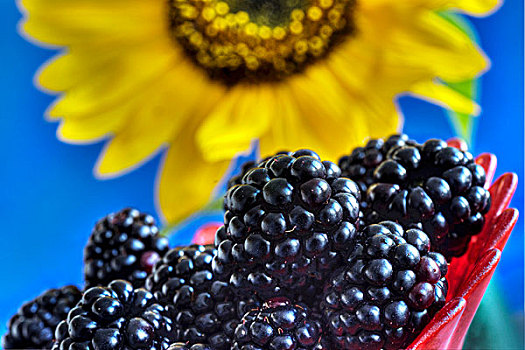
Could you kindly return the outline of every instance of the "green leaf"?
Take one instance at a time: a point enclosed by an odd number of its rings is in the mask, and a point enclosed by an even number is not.
[[[455,131],[455,134],[465,140],[469,146],[473,145],[475,131],[476,129],[478,117],[449,110],[448,109],[447,114],[452,125]],[[468,97],[474,100],[477,100],[478,94],[478,79],[457,83],[447,83],[448,86]]]
[[[475,116],[448,110],[447,114],[457,136],[465,140],[470,147],[472,147],[474,140],[474,136],[477,124],[477,117]],[[460,82],[443,82],[449,87],[467,97],[475,101],[478,101],[479,95],[479,78]],[[455,13],[446,11],[440,13],[441,16],[468,35],[473,41],[478,41],[475,30],[468,20],[462,16]]]

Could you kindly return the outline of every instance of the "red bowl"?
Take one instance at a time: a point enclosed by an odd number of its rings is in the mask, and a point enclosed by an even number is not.
[[[418,337],[407,349],[461,349],[463,345],[467,331],[473,319],[490,280],[499,261],[504,247],[518,218],[518,211],[508,206],[516,189],[518,179],[516,173],[505,173],[492,183],[496,169],[497,161],[494,154],[484,153],[476,158],[476,163],[480,165],[485,169],[487,176],[485,187],[489,189],[492,201],[491,208],[486,217],[486,223],[481,233],[473,238],[466,254],[459,258],[455,258],[451,261],[447,278],[450,286],[447,298],[447,302],[443,309],[435,316]],[[450,139],[448,145],[465,150],[465,143],[458,139]]]
[[[496,155],[485,153],[476,158],[476,163],[482,166],[486,173],[486,182],[485,187],[490,189],[492,202],[490,210],[486,216],[486,223],[481,233],[473,238],[466,253],[462,257],[452,259],[447,277],[449,284],[449,288],[446,305],[433,318],[414,342],[406,348],[411,350],[420,349],[462,349],[466,334],[496,267],[501,257],[501,253],[518,218],[518,211],[508,206],[516,189],[518,179],[515,173],[505,173],[492,183],[497,164]],[[200,228],[191,242],[199,244],[210,244],[214,242],[215,232],[222,223],[210,223]],[[461,139],[450,139],[448,145],[464,150],[468,149]]]

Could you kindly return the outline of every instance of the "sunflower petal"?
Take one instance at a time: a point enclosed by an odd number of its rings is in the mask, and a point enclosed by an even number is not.
[[[194,133],[181,133],[176,141],[168,151],[163,160],[163,164],[157,184],[159,212],[163,215],[166,222],[171,223],[176,223],[201,209],[209,202],[211,194],[217,186],[228,167],[230,161],[226,160],[215,162],[209,162],[203,158],[198,148],[194,146]]]
[[[69,118],[61,120],[61,122],[57,131],[57,137],[64,142],[79,144],[93,143],[104,137],[117,133],[125,124],[127,120],[128,109],[132,108],[132,104],[127,104],[114,109],[110,109],[103,113],[92,115],[82,118]]]
[[[421,8],[438,10],[453,9],[474,16],[484,16],[489,15],[496,10],[504,2],[501,0],[405,0],[394,4],[399,7],[412,8]],[[383,6],[392,4],[392,0],[368,0],[363,2],[359,5],[366,7],[372,7]]]
[[[67,89],[61,99],[56,102],[48,112],[50,117],[70,117],[81,116],[100,112],[123,102],[144,90],[141,86],[148,86],[156,79],[168,73],[175,58],[172,53],[167,53],[160,49],[144,54],[137,52],[132,52],[127,55],[119,55],[105,65],[101,64],[99,72],[95,73],[90,64],[78,75],[67,73],[75,73],[76,64],[70,65],[64,62],[75,60],[74,55],[62,56],[56,65],[52,62],[43,71],[39,80],[40,84],[46,88],[58,91]],[[90,57],[84,56],[79,61],[88,61]],[[144,62],[151,62],[146,66]],[[85,67],[81,63],[79,67]]]
[[[502,5],[503,1],[501,0],[438,0],[435,2],[443,2],[445,7],[449,8],[453,8],[464,13],[474,16],[485,16],[489,15],[498,9]]]
[[[446,81],[461,81],[473,78],[488,69],[489,61],[478,46],[460,29],[436,13],[428,10],[403,13],[400,8],[392,5],[387,8],[370,8],[363,12],[359,18],[362,40],[369,42],[369,45],[375,45],[376,59],[376,68],[382,71],[391,67],[397,67],[410,77],[413,69],[419,75],[426,70],[427,78],[438,77]],[[384,74],[385,81],[389,74]],[[407,16],[412,18],[406,21]]]
[[[105,43],[117,41],[128,42],[145,38],[156,38],[165,32],[165,26],[162,20],[152,20],[152,18],[163,18],[165,9],[161,1],[144,1],[136,0],[124,1],[120,0],[108,1],[94,1],[90,0],[76,1],[53,0],[49,1],[37,0],[22,0],[20,4],[21,10],[28,14],[20,27],[23,33],[44,43],[63,46],[74,44],[84,45],[91,42],[98,41]]]
[[[150,158],[163,145],[169,145],[177,133],[179,133],[190,124],[200,121],[205,114],[200,114],[195,111],[195,106],[199,105],[201,110],[208,110],[222,97],[222,90],[212,88],[201,74],[196,76],[192,70],[180,66],[154,84],[141,96],[136,97],[134,101],[138,102],[135,110],[129,112],[126,124],[109,143],[102,154],[96,169],[97,175],[104,177],[117,175],[121,172],[132,168]],[[181,79],[187,83],[184,89],[173,89],[172,82],[176,79]],[[205,101],[201,100],[205,92],[207,97]]]
[[[460,113],[471,115],[479,115],[481,109],[476,102],[445,85],[434,81],[430,81],[428,82],[422,82],[415,85],[410,89],[410,92],[418,97],[429,100],[433,103]]]
[[[264,86],[251,86],[242,84],[232,88],[225,97],[207,117],[202,124],[197,133],[197,141],[206,159],[210,162],[233,158],[237,154],[248,149],[253,141],[261,136],[266,132],[271,119],[275,117],[272,94],[272,90]]]

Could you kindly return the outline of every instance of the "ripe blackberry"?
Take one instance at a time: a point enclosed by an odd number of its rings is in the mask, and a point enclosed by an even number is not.
[[[432,139],[422,144],[401,147],[388,154],[387,159],[380,164],[374,172],[374,184],[369,187],[366,196],[367,207],[364,211],[364,220],[369,223],[385,220],[394,220],[405,226],[419,227],[428,234],[432,242],[432,249],[441,253],[449,259],[464,253],[472,236],[480,232],[484,223],[484,215],[490,208],[490,193],[483,188],[485,181],[485,170],[475,163],[471,154],[448,146],[443,140]]]
[[[258,162],[253,160],[249,160],[249,161],[244,162],[241,166],[240,172],[230,178],[227,184],[227,188],[229,188],[242,183],[242,179],[243,177],[248,171],[257,166]]]
[[[275,350],[298,349],[321,349],[321,338],[322,330],[319,322],[312,317],[307,309],[299,305],[293,305],[287,298],[273,298],[263,304],[261,308],[252,310],[245,314],[240,323],[235,330],[235,337],[232,346],[232,350],[259,350],[266,349]]]
[[[340,168],[329,160],[322,162],[317,154],[309,150],[300,150],[289,155],[281,154],[269,158],[245,174],[241,184],[230,188],[225,197],[225,226],[217,231],[216,244],[218,252],[213,263],[213,268],[218,277],[228,281],[238,295],[250,295],[254,293],[265,299],[276,296],[293,297],[299,291],[304,294],[309,287],[313,293],[316,286],[328,273],[343,258],[354,235],[359,214],[360,191],[353,181],[340,177]]]
[[[97,222],[84,250],[84,273],[86,288],[100,285],[104,286],[116,279],[126,279],[136,287],[142,287],[147,276],[152,270],[153,266],[169,248],[167,239],[157,235],[159,231],[152,216],[142,213],[135,209],[127,208],[109,215]]]
[[[173,342],[172,335],[172,321],[166,314],[164,307],[160,305],[152,294],[143,288],[134,289],[131,283],[123,280],[115,280],[106,287],[94,287],[85,291],[80,302],[69,313],[66,319],[58,325],[55,333],[56,341],[53,346],[53,350],[78,349],[92,350],[105,349],[135,349],[164,350]]]
[[[227,184],[228,189],[234,186],[234,185],[238,185],[242,184],[242,180],[244,176],[249,171],[254,168],[258,166],[258,164],[267,160],[272,157],[265,157],[265,158],[257,160],[249,160],[245,162],[240,166],[241,170],[238,174],[231,177]],[[290,155],[290,152],[285,151],[281,151],[276,153],[276,155]]]
[[[212,259],[216,252],[213,246],[192,245],[188,247],[180,247],[172,249],[156,264],[152,273],[146,281],[146,288],[151,291],[166,308],[169,316],[175,321],[174,333],[175,340],[187,342],[191,344],[205,344],[215,350],[231,349],[231,341],[235,327],[242,316],[255,302],[246,295],[242,302],[234,296],[227,283],[217,280],[213,275],[211,265]]]
[[[363,194],[374,181],[373,176],[374,169],[386,158],[387,153],[392,150],[415,142],[410,140],[406,134],[397,134],[391,136],[385,140],[381,139],[370,139],[365,146],[355,148],[350,155],[346,155],[340,158],[338,163],[341,170],[342,176],[350,178],[358,184]]]
[[[202,344],[197,344],[189,345],[185,343],[178,342],[171,345],[168,349],[169,350],[215,350],[210,347],[206,345]]]
[[[445,277],[448,268],[446,260],[440,253],[429,252],[430,242],[425,232],[415,229],[404,230],[401,226],[393,222],[386,221],[379,224],[369,225],[359,232],[354,242],[353,250],[344,266],[335,271],[325,286],[322,305],[325,319],[325,330],[329,335],[334,349],[397,349],[406,347],[417,335],[444,304],[448,287]]]
[[[8,323],[8,332],[4,336],[2,340],[2,346],[6,349],[51,349],[54,337],[55,330],[59,322],[66,318],[69,311],[74,307],[81,297],[81,293],[76,286],[66,286],[59,289],[49,289],[33,300],[22,305],[16,314],[12,316]]]

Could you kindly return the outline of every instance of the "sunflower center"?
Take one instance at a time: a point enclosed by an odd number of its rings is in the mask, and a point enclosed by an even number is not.
[[[206,70],[211,78],[220,80],[227,84],[234,84],[244,80],[253,81],[279,80],[302,70],[308,65],[322,58],[338,43],[353,33],[354,29],[353,12],[355,0],[169,0],[170,8],[170,26],[173,36],[196,64]]]

